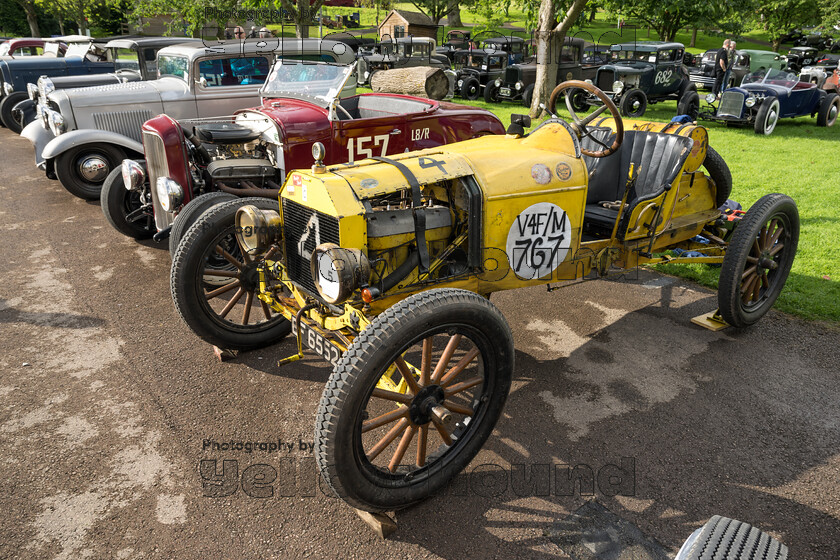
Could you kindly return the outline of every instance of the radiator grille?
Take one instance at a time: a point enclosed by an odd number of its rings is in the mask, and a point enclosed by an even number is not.
[[[720,104],[718,110],[718,116],[729,116],[739,118],[742,116],[742,112],[744,100],[744,96],[742,93],[730,91],[724,91],[721,96]]]
[[[124,135],[137,141],[141,141],[141,128],[144,122],[150,119],[152,115],[148,108],[143,110],[127,111],[100,113],[94,113],[93,118],[97,129],[109,131]]]
[[[520,72],[519,68],[513,67],[508,67],[505,71],[505,75],[504,80],[505,84],[512,85],[519,81],[520,77]]]
[[[155,222],[158,232],[171,225],[174,219],[174,214],[164,211],[157,194],[156,184],[158,177],[165,177],[169,175],[168,164],[166,157],[164,144],[162,139],[157,135],[151,132],[143,131],[142,135],[152,198]]]
[[[613,88],[613,84],[615,81],[613,72],[608,70],[599,70],[597,73],[597,82],[596,86],[601,90],[605,92],[611,92]]]
[[[334,217],[304,206],[283,197],[282,201],[283,211],[283,226],[289,278],[316,296],[318,293],[311,275],[310,264],[311,255],[317,245],[324,243],[334,243],[340,245],[338,220]]]

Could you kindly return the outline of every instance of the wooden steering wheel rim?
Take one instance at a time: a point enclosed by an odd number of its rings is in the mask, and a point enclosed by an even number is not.
[[[613,144],[608,148],[598,151],[593,151],[585,149],[581,149],[581,153],[590,157],[597,158],[605,157],[615,152],[622,144],[624,135],[623,120],[614,102],[602,91],[593,84],[578,80],[569,80],[560,84],[553,90],[549,100],[549,104],[548,108],[551,113],[556,114],[555,108],[557,99],[562,92],[569,89],[580,88],[593,94],[601,100],[610,112],[616,124],[615,137]],[[570,106],[567,106],[576,125],[580,124],[581,120]],[[580,137],[579,129],[578,133]]]

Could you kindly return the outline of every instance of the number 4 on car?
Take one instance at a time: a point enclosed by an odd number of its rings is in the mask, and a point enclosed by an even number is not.
[[[554,90],[549,107],[568,90],[581,87],[603,103],[584,119],[574,113],[571,96],[564,96],[573,122],[551,118],[526,135],[527,117],[515,115],[507,136],[488,136],[420,151],[338,165],[324,165],[324,146],[315,145],[315,166],[289,173],[274,209],[256,199],[231,201],[206,214],[189,230],[174,258],[171,287],[176,307],[191,329],[206,342],[226,348],[244,348],[275,342],[294,331],[301,357],[304,344],[335,364],[317,410],[314,457],[331,491],[356,508],[374,512],[402,508],[436,493],[474,458],[500,418],[514,373],[514,346],[510,326],[489,298],[492,292],[597,276],[647,263],[688,262],[720,264],[719,316],[733,327],[749,327],[770,309],[786,281],[797,247],[799,220],[795,203],[783,194],[766,194],[740,220],[731,221],[719,210],[732,188],[729,169],[709,143],[705,127],[639,122],[625,124],[612,100],[590,83],[569,80]],[[222,283],[209,281],[205,257],[217,247],[216,254],[233,265]],[[235,241],[223,248],[221,240],[235,230]],[[702,245],[694,240],[699,234],[711,241]],[[699,248],[705,256],[687,257]]]

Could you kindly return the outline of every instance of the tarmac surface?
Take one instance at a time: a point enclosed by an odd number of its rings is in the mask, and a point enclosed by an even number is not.
[[[169,296],[169,255],[166,246],[124,238],[107,224],[98,204],[76,199],[34,166],[30,143],[2,128],[0,132],[0,228],[3,269],[0,298],[0,558],[560,558],[619,558],[619,553],[589,543],[569,545],[570,513],[595,506],[671,556],[694,529],[716,513],[752,523],[785,542],[796,560],[840,558],[840,331],[834,326],[807,322],[773,312],[750,330],[711,332],[691,324],[689,318],[716,308],[715,294],[691,283],[645,271],[574,285],[548,294],[542,287],[496,294],[492,298],[510,322],[516,343],[516,374],[504,415],[479,457],[445,492],[395,515],[399,529],[382,542],[347,505],[327,495],[318,482],[311,451],[315,411],[331,368],[310,353],[305,360],[278,369],[277,360],[294,352],[293,338],[222,364],[180,321]],[[273,482],[255,486],[252,467],[277,474]],[[272,497],[254,497],[270,485]],[[247,453],[244,442],[258,442]]]

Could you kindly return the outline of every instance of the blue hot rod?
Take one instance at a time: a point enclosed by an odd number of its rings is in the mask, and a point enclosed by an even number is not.
[[[818,126],[830,127],[836,122],[840,107],[840,97],[819,88],[814,84],[800,81],[795,74],[782,70],[772,68],[751,73],[745,76],[740,87],[729,88],[722,93],[719,103],[716,107],[713,93],[706,96],[708,108],[700,112],[699,118],[724,122],[728,125],[753,124],[756,134],[770,135],[780,118],[789,118],[807,115],[816,116]]]

